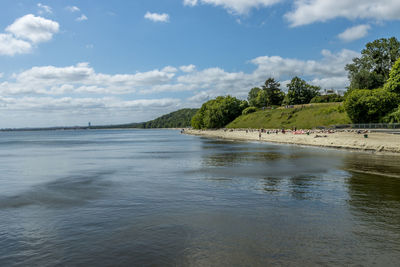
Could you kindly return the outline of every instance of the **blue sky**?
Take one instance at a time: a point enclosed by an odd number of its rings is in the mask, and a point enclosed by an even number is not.
[[[126,1],[87,0],[27,1],[3,0],[0,19],[0,128],[66,125],[85,125],[90,121],[94,124],[125,123],[144,121],[183,107],[198,107],[205,101],[216,96],[229,94],[245,99],[250,88],[260,85],[269,77],[273,77],[280,81],[283,87],[295,74],[323,88],[344,89],[348,84],[347,75],[343,67],[358,55],[367,42],[380,38],[394,36],[400,39],[400,0],[294,0],[144,0]]]

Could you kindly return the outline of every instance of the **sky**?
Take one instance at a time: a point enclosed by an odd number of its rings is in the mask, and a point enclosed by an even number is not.
[[[287,90],[286,85],[295,75],[324,89],[345,89],[349,83],[344,66],[359,56],[366,43],[379,38],[400,37],[400,0],[151,0],[46,0],[2,0],[0,12],[0,128],[63,126],[116,124],[146,121],[179,109],[200,107],[202,103],[219,95],[230,95],[246,100],[249,89],[262,85],[267,78],[272,77],[279,81],[283,90]]]

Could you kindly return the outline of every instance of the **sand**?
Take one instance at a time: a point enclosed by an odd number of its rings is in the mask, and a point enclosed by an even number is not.
[[[188,134],[214,138],[220,138],[232,140],[257,141],[271,142],[278,143],[325,147],[358,150],[369,151],[379,153],[391,153],[400,154],[400,134],[382,133],[369,133],[367,138],[364,137],[364,133],[359,134],[355,131],[336,131],[330,133],[326,131],[311,131],[308,136],[306,132],[297,131],[296,135],[293,131],[288,131],[284,134],[280,132],[278,134],[272,133],[262,133],[259,139],[259,130],[229,130],[198,130],[188,129],[184,132]]]

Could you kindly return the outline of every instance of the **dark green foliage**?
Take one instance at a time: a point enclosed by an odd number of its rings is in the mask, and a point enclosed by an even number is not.
[[[365,49],[362,50],[360,58],[354,58],[352,64],[348,64],[345,68],[348,72],[349,79],[351,83],[349,88],[350,90],[357,89],[373,89],[382,87],[387,79],[388,79],[390,70],[395,62],[400,56],[400,42],[394,37],[388,39],[384,38],[376,40],[367,44]]]
[[[154,120],[147,122],[144,124],[144,128],[176,128],[187,127],[191,125],[191,120],[194,115],[197,111],[199,109],[182,109],[162,116]]]
[[[400,105],[396,110],[390,113],[383,118],[383,122],[390,123],[400,123]]]
[[[389,75],[389,79],[388,80],[384,87],[387,90],[391,92],[398,93],[396,94],[400,95],[400,58],[399,58],[394,65]]]
[[[257,108],[255,107],[249,107],[247,108],[242,111],[242,115],[246,115],[257,111]]]
[[[315,96],[319,95],[320,87],[311,85],[302,79],[298,77],[294,77],[291,81],[287,86],[288,88],[288,92],[283,103],[288,105],[303,104],[308,104]]]
[[[276,105],[280,106],[281,105],[285,95],[280,89],[280,84],[273,78],[268,78],[262,86],[261,89],[257,87],[251,89],[248,95],[248,99],[250,106],[261,108],[264,107]]]
[[[330,94],[328,95],[321,95],[315,96],[315,97],[311,99],[310,103],[327,103],[336,102],[340,102],[344,101],[344,97],[341,96],[337,94]]]
[[[220,96],[203,104],[202,106],[195,115],[192,119],[192,127],[196,129],[213,128],[219,128],[223,127],[232,121],[241,114],[244,109],[248,107],[247,101],[242,101],[234,97],[227,95],[229,96]]]
[[[195,113],[196,113],[198,109],[182,109],[162,116],[153,120],[146,122],[142,124],[142,128],[180,128],[187,127],[191,125],[191,120]]]
[[[345,108],[351,120],[355,123],[373,123],[380,122],[385,115],[390,112],[397,107],[399,102],[399,98],[397,94],[390,92],[386,90],[382,89],[369,90],[365,89],[366,90],[355,90],[349,93],[346,99],[345,104]]]
[[[262,89],[265,93],[266,105],[264,106],[271,106],[276,105],[280,106],[285,96],[285,95],[280,89],[280,83],[274,80],[276,79],[272,78],[268,78],[262,87]]]

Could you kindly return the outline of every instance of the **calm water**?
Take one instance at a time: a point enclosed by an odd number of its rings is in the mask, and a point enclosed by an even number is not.
[[[398,266],[400,259],[400,157],[375,155],[352,152],[259,143],[232,142],[180,135],[178,131],[125,130],[99,131],[0,132],[0,266],[111,266],[233,266],[300,265],[373,265]]]

